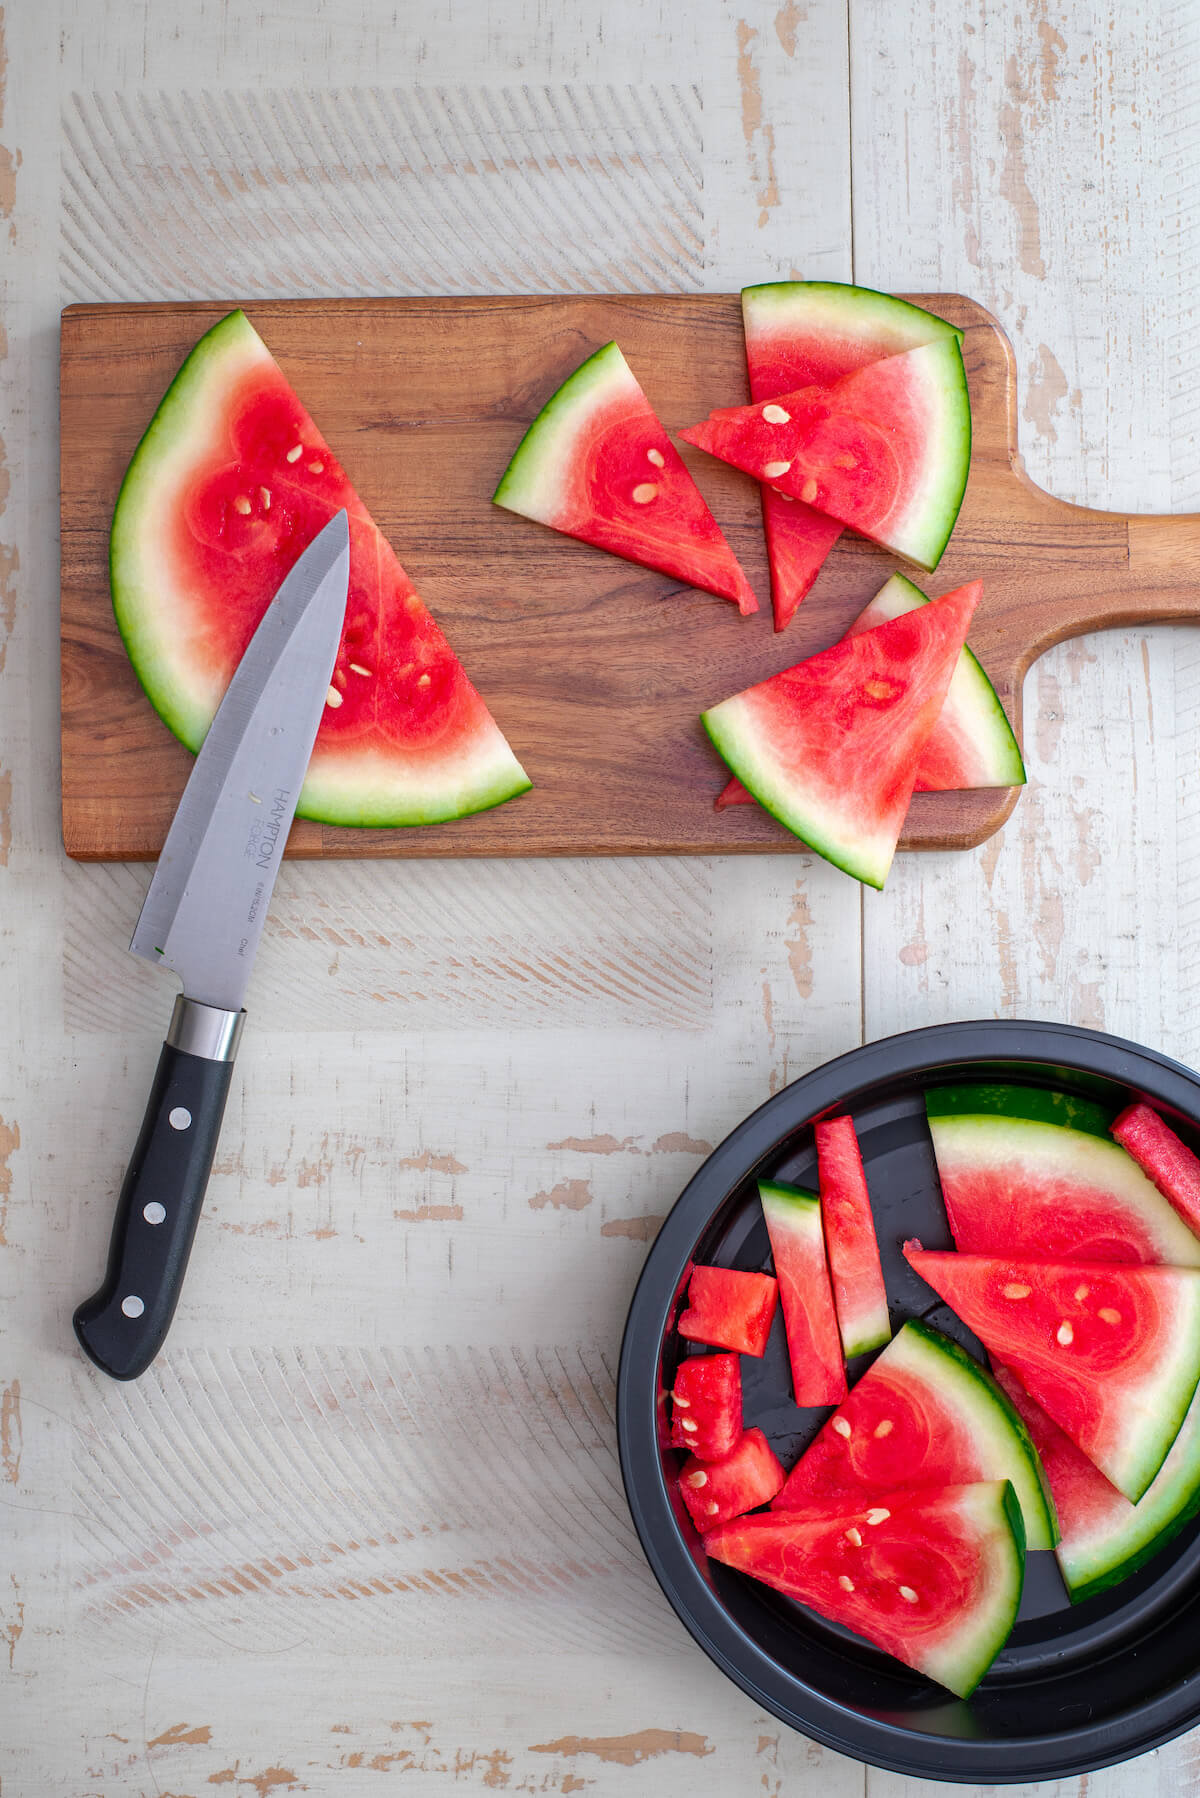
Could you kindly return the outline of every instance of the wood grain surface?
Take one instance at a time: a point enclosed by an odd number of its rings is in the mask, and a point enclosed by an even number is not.
[[[497,509],[489,497],[521,434],[551,392],[591,350],[616,337],[670,431],[747,397],[738,297],[649,295],[265,303],[249,310],[478,684],[535,783],[532,793],[493,811],[445,825],[408,830],[348,830],[297,822],[288,853],[310,857],[770,852],[798,844],[759,807],[713,812],[726,773],[700,728],[701,709],[833,642],[897,564],[890,554],[847,532],[785,635],[773,633],[756,483],[686,446],[684,452],[763,601],[757,616]],[[87,860],[156,856],[192,762],[143,697],[114,624],[107,580],[107,532],[122,474],[155,406],[190,347],[227,306],[71,306],[62,317],[61,396],[63,831],[68,853]],[[1098,626],[1200,614],[1200,589],[1192,577],[1200,518],[1123,518],[1056,502],[1025,479],[1016,453],[1016,379],[1009,341],[982,307],[958,295],[911,296],[965,328],[964,353],[972,395],[974,448],[966,499],[948,549],[926,590],[941,592],[979,575],[986,586],[970,639],[1016,723],[1025,670],[1045,647]],[[924,850],[968,847],[995,832],[1017,800],[1016,789],[915,795],[901,846]]]

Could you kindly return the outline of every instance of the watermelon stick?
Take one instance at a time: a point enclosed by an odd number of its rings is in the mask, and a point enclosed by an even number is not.
[[[816,1194],[785,1185],[758,1183],[778,1280],[796,1404],[806,1406],[836,1404],[847,1395],[847,1389],[822,1231],[820,1202]]]
[[[1111,1133],[1134,1159],[1192,1230],[1200,1236],[1200,1161],[1156,1112],[1143,1103],[1136,1103],[1123,1110],[1111,1126]]]
[[[818,1154],[821,1215],[843,1352],[848,1359],[880,1347],[891,1338],[889,1313],[866,1178],[853,1121],[848,1116],[819,1121],[814,1128]]]

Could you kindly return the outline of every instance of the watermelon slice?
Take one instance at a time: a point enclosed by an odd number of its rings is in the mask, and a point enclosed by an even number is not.
[[[769,1234],[782,1305],[795,1400],[801,1407],[835,1404],[845,1396],[847,1389],[823,1235],[820,1200],[815,1194],[787,1185],[759,1182],[758,1190]]]
[[[947,336],[961,342],[961,332],[946,322],[902,300],[861,287],[825,282],[776,282],[743,289],[742,306],[751,399],[767,402],[786,392],[815,385],[826,386],[861,367]],[[775,630],[783,629],[810,588],[842,528],[837,521],[766,486],[761,495],[771,572]]]
[[[927,1090],[926,1107],[947,1215],[957,1248],[966,1253],[1004,1255],[1051,1261],[1163,1263],[1187,1267],[1200,1267],[1200,1242],[1121,1146],[1089,1131],[1002,1109],[1011,1106],[1056,1115],[1037,1089],[990,1088],[977,1100],[970,1086]],[[973,1103],[989,1109],[966,1110]]]
[[[1007,1480],[885,1494],[852,1507],[832,1506],[746,1517],[706,1533],[704,1545],[709,1556],[756,1578],[840,1624],[966,1699],[973,1691],[1007,1639],[1017,1615],[1023,1584],[1025,1543],[1020,1508]]]
[[[1112,1133],[1145,1172],[1183,1220],[1195,1231],[1200,1232],[1200,1161],[1158,1114],[1145,1104],[1137,1103],[1123,1110],[1112,1124]]]
[[[990,1352],[1015,1372],[1029,1393],[1128,1499],[1140,1500],[1164,1461],[1200,1381],[1200,1272],[1190,1268],[1120,1265],[1109,1262],[1060,1264],[926,1250],[909,1242],[904,1251],[912,1267],[979,1337]]]
[[[798,1461],[773,1505],[779,1510],[857,1500],[862,1493],[1006,1479],[1012,1482],[1022,1509],[1030,1548],[1052,1548],[1057,1536],[1053,1508],[1028,1432],[989,1374],[952,1340],[914,1319],[903,1326]]]
[[[734,601],[743,615],[758,610],[754,593],[682,460],[614,341],[587,359],[551,396],[520,442],[493,497],[496,504],[576,538]]]
[[[840,1117],[816,1122],[814,1132],[818,1155],[821,1212],[842,1347],[848,1359],[880,1347],[891,1338],[890,1319],[868,1189],[856,1132],[851,1117]]]
[[[742,1390],[739,1358],[734,1352],[708,1356],[692,1356],[683,1360],[677,1368],[672,1396],[672,1427],[670,1441],[673,1446],[685,1448],[702,1460],[717,1459],[729,1453],[735,1446],[743,1431]]]
[[[145,694],[168,726],[193,752],[198,749],[234,670],[273,594],[300,553],[340,507],[350,514],[351,574],[345,626],[326,709],[296,815],[342,825],[413,825],[437,822],[497,805],[531,785],[499,729],[318,430],[244,313],[235,310],[210,330],[191,352],[139,444],[120,491],[111,534],[111,582],[117,622]]]
[[[768,485],[810,505],[930,571],[937,566],[960,509],[970,462],[971,424],[967,383],[957,340],[953,336],[878,362],[824,387],[805,387],[761,404],[715,410],[706,421],[679,433],[682,439],[742,469]]]
[[[770,1275],[711,1266],[694,1266],[688,1288],[688,1307],[679,1318],[677,1329],[684,1338],[758,1357],[764,1353],[779,1293],[776,1279]]]
[[[1025,784],[1025,769],[1012,729],[991,683],[970,649],[963,645],[942,710],[919,758],[914,791],[936,791]],[[927,596],[902,574],[891,578],[849,628],[846,635],[851,637],[929,602]],[[716,802],[716,810],[736,803],[753,803],[753,796],[737,780],[730,781]]]
[[[1053,1422],[1008,1369],[998,1365],[995,1376],[1028,1428],[1044,1467],[1056,1505],[1062,1534],[1055,1554],[1072,1602],[1079,1602],[1120,1582],[1146,1563],[1200,1511],[1200,1395],[1194,1398],[1163,1466],[1137,1505],[1131,1504]]]
[[[704,712],[701,721],[727,765],[760,802],[815,851],[870,885],[883,887],[911,796],[918,760],[940,711],[980,593],[977,582],[830,648]]]
[[[716,1461],[702,1461],[693,1455],[682,1467],[679,1480],[680,1493],[698,1530],[704,1532],[767,1502],[779,1491],[784,1479],[783,1470],[761,1429],[751,1428],[742,1435],[731,1452]]]

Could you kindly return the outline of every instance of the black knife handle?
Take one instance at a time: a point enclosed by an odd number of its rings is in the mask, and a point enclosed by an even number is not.
[[[106,1274],[101,1288],[77,1308],[72,1322],[79,1342],[94,1363],[117,1380],[134,1379],[146,1369],[162,1345],[177,1306],[211,1168],[231,1080],[238,1027],[227,1030],[225,1047],[220,1059],[179,1048],[178,1039],[197,1041],[197,1032],[178,1029],[179,1003],[161,1053],[143,1122],[117,1204]],[[217,1018],[240,1018],[240,1014],[215,1013]]]

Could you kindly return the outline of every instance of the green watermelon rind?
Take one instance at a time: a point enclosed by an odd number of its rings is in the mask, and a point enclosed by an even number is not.
[[[1072,1545],[1060,1543],[1056,1554],[1072,1603],[1080,1603],[1118,1584],[1145,1565],[1200,1512],[1200,1395],[1194,1397],[1164,1463],[1139,1502],[1118,1526]]]
[[[1051,1549],[1058,1540],[1058,1523],[1052,1495],[1031,1436],[1015,1408],[985,1368],[950,1338],[918,1320],[908,1321],[885,1351],[889,1373],[908,1370],[948,1405],[952,1405],[968,1420],[974,1439],[987,1441],[996,1450],[996,1464],[989,1477],[1011,1481],[1020,1507],[1027,1544],[1031,1549]]]
[[[930,372],[924,381],[925,390],[934,400],[935,415],[927,434],[937,442],[940,453],[931,467],[927,469],[921,493],[914,497],[903,517],[902,528],[890,533],[885,547],[911,560],[930,573],[937,567],[955,525],[965,493],[970,468],[972,437],[972,423],[969,391],[959,343],[953,336],[923,344],[909,354],[923,358]]]
[[[876,832],[874,839],[862,825],[847,830],[845,812],[829,811],[784,793],[776,783],[771,763],[761,752],[764,746],[760,729],[752,717],[743,729],[738,726],[744,710],[743,695],[736,695],[701,714],[701,723],[718,754],[761,806],[816,853],[864,883],[881,891],[894,856],[895,843],[889,831]]]
[[[990,680],[974,653],[964,644],[939,719],[958,720],[963,731],[985,761],[988,780],[980,784],[1004,787],[1026,784],[1026,772],[1021,753],[1005,710]],[[852,626],[850,635],[909,612],[929,602],[929,596],[904,575],[897,572],[887,581]]]
[[[1110,1127],[1118,1109],[1058,1088],[1048,1088],[998,1082],[973,1082],[929,1087],[925,1093],[925,1106],[928,1119],[966,1115],[996,1115],[1058,1125],[1110,1141]]]
[[[637,389],[636,381],[615,339],[594,352],[556,389],[525,432],[492,497],[494,503],[537,522],[555,526],[562,507],[562,477],[569,473],[574,441],[595,411],[623,389]]]
[[[900,353],[945,336],[961,342],[963,334],[959,328],[906,300],[868,288],[844,283],[791,281],[756,284],[743,289],[741,295],[745,333],[748,339],[772,329],[846,332],[848,320],[855,335],[864,336],[875,323],[878,342],[890,340],[880,355]]]
[[[1041,1166],[1095,1186],[1098,1196],[1107,1193],[1121,1199],[1155,1237],[1161,1263],[1189,1269],[1200,1268],[1200,1241],[1121,1146],[1097,1134],[1040,1119],[994,1113],[929,1113],[927,1096],[927,1119],[940,1171],[953,1162],[972,1171],[1010,1168],[1016,1155],[1033,1155]]]
[[[204,454],[197,441],[206,418],[223,419],[222,397],[229,389],[233,359],[248,370],[257,362],[274,371],[274,358],[240,308],[223,317],[194,346],[161,401],[132,458],[118,494],[110,536],[109,564],[115,619],[138,680],[164,725],[193,753],[199,751],[221,695],[185,678],[187,670],[171,659],[163,608],[145,598],[163,589],[152,565],[152,548],[177,500],[178,481]],[[378,758],[383,777],[373,790],[363,756],[335,749],[323,757],[318,749],[302,788],[296,817],[333,825],[392,828],[434,824],[492,808],[529,789],[532,783],[491,720],[485,739],[468,741],[463,752],[440,761],[432,775],[428,765],[406,777],[403,794],[396,791],[396,770]]]

